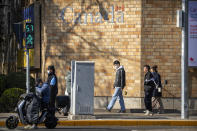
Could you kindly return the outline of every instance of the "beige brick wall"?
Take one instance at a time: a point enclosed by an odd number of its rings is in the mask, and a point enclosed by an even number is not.
[[[52,0],[42,2],[42,77],[46,80],[47,76],[46,69],[48,65],[53,64],[56,68],[57,75],[59,80],[59,94],[63,94],[65,89],[65,84],[66,66],[69,65],[71,60],[84,60],[95,61],[95,96],[110,96],[113,92],[113,82],[115,73],[112,67],[113,60],[120,59],[121,64],[125,66],[127,85],[125,90],[129,93],[125,96],[132,97],[143,97],[143,81],[144,75],[142,70],[144,64],[148,64],[152,65],[157,64],[159,67],[159,71],[162,77],[162,80],[168,80],[168,84],[163,93],[165,97],[176,97],[180,96],[181,80],[181,29],[176,28],[176,10],[181,8],[181,0],[107,0],[109,1],[99,0],[100,4],[100,11],[103,12],[102,8],[109,12],[109,22],[112,18],[111,12],[112,10],[111,6],[114,6],[114,23],[110,23],[102,18],[102,23],[95,23],[96,20],[99,20],[99,15],[96,13],[99,12],[99,4],[94,0]],[[196,69],[191,69],[190,78],[190,93],[195,92],[191,95],[197,97],[197,80]],[[80,18],[82,23],[73,23],[73,13],[82,13]],[[88,14],[87,25],[84,21],[86,13],[92,13],[93,15],[93,23],[91,23],[91,16]],[[120,11],[124,12],[123,23],[118,23],[121,17]],[[73,12],[69,8],[63,14],[62,11],[66,7],[73,7]],[[62,17],[67,21],[72,21],[68,24],[62,21]]]
[[[102,18],[103,23],[95,23],[95,19],[99,17],[96,16],[96,12],[99,12],[99,6],[96,0],[88,0],[83,2],[83,0],[54,0],[52,1],[45,1],[45,3],[42,3],[44,7],[43,9],[43,32],[44,32],[42,37],[43,41],[42,52],[43,66],[42,64],[43,69],[46,69],[48,65],[53,64],[56,68],[59,81],[60,94],[64,93],[65,87],[65,82],[64,78],[66,74],[66,65],[70,65],[69,64],[71,60],[84,60],[95,61],[95,96],[110,96],[112,93],[113,82],[115,73],[112,67],[113,65],[113,61],[117,59],[120,60],[121,64],[125,66],[126,74],[127,78],[127,85],[126,89],[128,93],[127,96],[140,97],[141,92],[140,87],[141,82],[140,75],[140,59],[141,59],[140,55],[141,47],[140,49],[141,31],[141,0],[127,0],[105,1],[99,0],[100,4],[103,8],[109,12],[113,12],[111,6],[114,6],[114,23],[110,23]],[[75,24],[72,22],[69,24],[65,24],[61,19],[61,13],[63,8],[68,7],[66,6],[73,7],[74,12],[81,13],[81,17],[82,24]],[[67,9],[64,13],[64,19],[68,21],[72,21],[73,14],[71,10]],[[87,24],[84,24],[85,13],[93,13],[93,23],[91,23],[91,17],[89,14]],[[121,10],[124,14],[123,18],[124,22],[119,24],[117,18],[121,19],[121,15],[117,12]],[[42,76],[46,78],[46,71],[42,70]],[[109,18],[111,22],[112,17],[111,13],[109,13]]]
[[[164,87],[163,94],[164,97],[180,97],[181,89],[181,29],[176,27],[176,10],[181,9],[181,0],[143,0],[142,27],[142,64],[158,65],[161,76],[163,81],[168,79],[168,85]],[[192,69],[188,72],[190,77],[189,80],[190,87],[189,88],[190,96],[196,97],[197,95],[196,91],[197,89],[196,81],[197,79],[196,69]],[[144,75],[142,72],[142,76]]]
[[[189,97],[191,97],[196,98],[197,96],[197,69],[195,68],[191,69],[189,69],[189,75],[188,79],[189,87]],[[191,104],[193,104],[192,102]]]

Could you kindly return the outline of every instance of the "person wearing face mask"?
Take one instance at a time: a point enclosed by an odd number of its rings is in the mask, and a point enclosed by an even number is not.
[[[42,100],[41,101],[41,106],[42,108],[46,108],[49,104],[50,96],[50,90],[49,86],[47,82],[43,83],[41,79],[39,78],[37,78],[36,81],[36,88],[35,86],[36,90],[36,95],[39,96],[41,95]]]
[[[120,66],[120,63],[117,59],[115,62],[114,60],[113,66],[114,64],[114,68],[116,71],[116,76],[114,84],[114,88],[115,90],[111,100],[109,104],[106,108],[107,111],[111,111],[111,110],[113,107],[118,97],[119,99],[119,101],[121,109],[120,108],[119,113],[125,113],[126,111],[123,97],[122,92],[123,88],[124,90],[125,84],[125,71],[123,66]]]
[[[47,82],[49,85],[51,94],[50,92],[50,95],[49,107],[53,116],[54,114],[55,116],[55,102],[58,91],[58,81],[55,73],[55,69],[53,65],[49,66],[48,67],[48,72],[47,70],[48,74],[48,78]]]
[[[153,75],[155,81],[156,87],[157,88],[154,88],[152,100],[152,107],[158,110],[158,112],[156,113],[160,114],[164,113],[164,109],[162,99],[161,101],[162,94],[162,90],[161,92],[162,86],[161,81],[161,77],[157,70],[158,66],[157,68],[157,65],[153,65],[155,66],[151,67],[151,72]]]
[[[50,89],[47,83],[43,83],[41,79],[39,78],[37,78],[36,81],[35,89],[36,91],[36,95],[37,97],[33,98],[37,100],[38,101],[34,101],[32,100],[34,104],[32,105],[31,103],[30,105],[27,109],[27,116],[28,120],[31,120],[32,122],[32,124],[29,124],[23,128],[26,129],[35,129],[39,128],[37,126],[39,118],[35,116],[39,116],[34,114],[39,114],[39,106],[42,112],[42,115],[45,111],[44,109],[48,107],[50,96]]]
[[[144,74],[145,72],[144,81],[144,95],[145,93],[144,101],[146,109],[145,114],[146,115],[151,115],[151,116],[153,115],[152,108],[152,102],[151,98],[152,100],[153,91],[155,87],[154,80],[152,73],[150,71],[150,66],[148,65],[144,65]]]

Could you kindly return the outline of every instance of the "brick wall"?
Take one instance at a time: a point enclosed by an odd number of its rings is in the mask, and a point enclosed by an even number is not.
[[[143,0],[142,27],[142,64],[158,65],[159,71],[162,77],[162,81],[167,80],[168,84],[164,87],[163,94],[164,97],[180,97],[181,91],[181,29],[176,27],[176,10],[181,9],[181,0],[156,0],[158,1],[150,0]],[[197,96],[196,90],[197,90],[196,82],[197,74],[193,72],[197,71],[196,69],[191,69],[189,73],[190,79],[189,77],[190,89],[190,96]],[[142,76],[144,75],[142,72]]]
[[[195,68],[190,68],[189,71],[188,84],[189,82],[189,97],[192,98],[190,97],[196,98],[197,96],[197,69]]]
[[[43,43],[42,50],[42,57],[43,65],[42,76],[46,78],[46,67],[51,64],[55,65],[59,82],[60,94],[64,93],[65,87],[65,82],[64,78],[66,74],[66,67],[70,62],[72,60],[84,60],[95,61],[95,96],[110,96],[112,93],[113,82],[115,73],[112,67],[113,65],[113,61],[117,59],[124,65],[127,73],[127,85],[126,89],[128,93],[127,96],[140,97],[141,92],[140,87],[141,82],[140,79],[140,64],[141,22],[141,0],[129,0],[103,1],[89,0],[85,1],[81,0],[55,0],[51,1],[44,1],[42,10],[43,14],[42,21],[43,26],[42,43]],[[95,19],[100,20],[100,16],[96,13],[100,11],[102,13],[107,11],[109,20],[105,20],[101,17],[102,23],[95,23]],[[72,18],[74,13],[81,13],[81,17],[75,16],[74,19],[80,18],[81,23],[74,23]],[[84,21],[86,16],[84,15],[92,12],[93,16],[93,23],[91,23],[91,16],[87,15],[87,25]],[[110,23],[112,20],[112,5],[114,8],[114,23]],[[68,8],[62,13],[62,10],[66,7],[71,7],[73,8],[73,12]],[[62,18],[66,21],[70,21],[69,25],[63,22]],[[121,11],[124,15],[122,18]]]
[[[168,79],[168,85],[164,87],[163,97],[179,97],[181,92],[181,29],[176,28],[176,10],[181,8],[181,0],[115,0],[111,1],[101,0],[52,0],[42,2],[42,76],[46,81],[47,74],[46,70],[47,66],[51,64],[55,65],[59,82],[59,94],[63,94],[65,89],[65,84],[66,66],[69,65],[71,60],[82,60],[95,61],[95,96],[110,96],[114,92],[112,90],[115,73],[112,67],[113,60],[120,59],[121,64],[125,66],[127,85],[125,90],[128,97],[143,97],[143,80],[144,76],[143,69],[143,64],[158,65],[160,73],[162,77],[162,82]],[[196,69],[190,69],[190,96],[197,97],[197,80]],[[114,23],[111,23],[113,17],[112,14],[112,9],[114,12]],[[98,16],[99,11],[104,16]],[[96,24],[96,21],[103,21]],[[108,11],[108,16],[104,14]],[[79,23],[75,23],[76,19]],[[87,13],[87,20],[85,19]],[[110,20],[103,20],[107,18]]]

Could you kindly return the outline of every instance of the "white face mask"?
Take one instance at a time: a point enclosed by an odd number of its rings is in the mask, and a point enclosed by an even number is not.
[[[47,71],[48,75],[50,72],[48,69]]]
[[[115,65],[114,68],[116,71],[118,68],[118,66]]]

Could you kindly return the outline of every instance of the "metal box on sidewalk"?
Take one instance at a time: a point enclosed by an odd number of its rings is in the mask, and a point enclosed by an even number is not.
[[[74,115],[92,115],[94,110],[94,62],[84,61],[72,61],[71,64],[71,88],[71,114]]]

